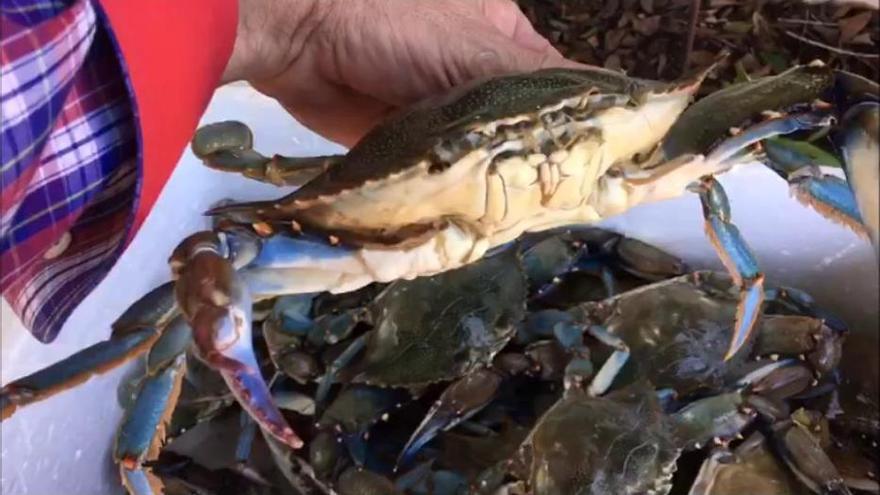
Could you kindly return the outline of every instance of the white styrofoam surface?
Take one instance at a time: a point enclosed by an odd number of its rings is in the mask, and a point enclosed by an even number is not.
[[[810,290],[819,302],[841,315],[870,346],[876,350],[878,293],[876,260],[868,243],[802,206],[788,195],[786,183],[760,166],[747,167],[720,178],[731,199],[735,221],[754,248],[770,283],[785,283]],[[108,277],[77,309],[56,341],[49,346],[36,342],[20,325],[4,301],[2,309],[2,347],[0,357],[0,381],[4,384],[108,337],[110,323],[133,301],[168,278],[167,255],[186,234],[208,226],[202,213],[210,204],[227,197],[242,200],[281,195],[279,189],[204,168],[187,149],[141,232]],[[0,425],[0,490],[4,495],[47,494],[93,495],[122,493],[110,456],[112,441],[121,413],[116,401],[116,384],[129,367],[122,367],[68,392],[22,410]],[[218,89],[201,123],[230,119],[245,121],[254,131],[256,148],[262,151],[302,156],[340,152],[344,149],[315,135],[295,122],[275,101],[258,94],[245,85],[231,85]],[[697,267],[722,268],[704,235],[698,198],[688,195],[676,200],[638,208],[625,215],[608,220],[605,225],[672,251]],[[871,364],[877,366],[878,358],[873,351]]]

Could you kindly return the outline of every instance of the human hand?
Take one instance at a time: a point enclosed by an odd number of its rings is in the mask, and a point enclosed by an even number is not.
[[[395,109],[472,79],[503,73],[550,67],[580,66],[563,58],[532,26],[512,0],[240,0],[240,19],[234,51],[223,78],[224,83],[236,80],[247,80],[259,91],[277,99],[299,122],[327,138],[349,147],[380,120]]]

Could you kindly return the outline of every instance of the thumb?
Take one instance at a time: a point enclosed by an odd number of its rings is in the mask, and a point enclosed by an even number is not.
[[[452,57],[458,60],[459,67],[453,73],[459,76],[457,82],[464,82],[468,80],[510,73],[533,71],[538,69],[554,67],[563,68],[584,68],[589,66],[567,59],[549,45],[546,49],[538,50],[525,47],[516,41],[499,33],[493,36],[484,34],[476,36],[467,44],[461,47],[460,57]]]
[[[481,78],[508,73],[529,71],[551,67],[583,68],[587,66],[565,58],[554,48],[550,42],[536,31],[528,19],[512,0],[479,0],[479,8],[484,18],[484,29],[469,31],[460,44],[450,46],[454,51],[452,59],[458,62],[454,74],[457,83],[476,78]]]

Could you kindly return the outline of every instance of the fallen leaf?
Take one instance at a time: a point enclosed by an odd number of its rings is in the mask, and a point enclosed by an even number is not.
[[[875,10],[880,10],[880,0],[833,0],[833,3],[844,5],[848,5],[860,7],[869,8]]]
[[[635,19],[633,27],[635,31],[645,36],[653,36],[659,29],[661,21],[661,16],[656,15],[640,19]]]
[[[745,34],[749,33],[752,29],[752,23],[744,21],[729,21],[723,24],[723,28],[725,31],[740,34]]]
[[[608,69],[616,70],[621,68],[621,61],[620,57],[616,54],[612,54],[605,60],[604,67]]]
[[[837,2],[838,7],[835,10],[833,14],[833,18],[838,19],[845,17],[848,14],[852,7],[842,2]]]
[[[621,40],[621,47],[632,48],[636,46],[638,42],[638,38],[632,34],[628,34]]]
[[[717,54],[704,50],[696,50],[691,53],[690,63],[699,66],[707,66],[714,62]]]
[[[839,36],[839,30],[832,27],[820,26],[814,26],[813,29],[814,32],[818,33],[826,44],[833,45],[837,43]]]
[[[838,24],[840,31],[839,42],[842,44],[848,43],[866,27],[873,17],[874,13],[869,11],[865,11],[839,20]]]
[[[717,8],[729,6],[736,6],[742,3],[740,0],[710,0],[709,4],[711,8]]]
[[[610,52],[616,50],[619,46],[621,41],[626,34],[626,30],[622,29],[608,31],[605,36],[605,40],[604,47],[606,51]]]
[[[863,32],[853,38],[850,42],[850,44],[854,44],[872,46],[874,45],[874,41],[871,37],[871,32]]]

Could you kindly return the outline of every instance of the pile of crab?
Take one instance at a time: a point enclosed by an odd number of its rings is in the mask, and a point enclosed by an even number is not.
[[[839,368],[849,329],[801,289],[766,282],[758,261],[732,220],[726,193],[714,176],[741,165],[763,162],[789,183],[797,200],[878,244],[878,85],[816,63],[732,86],[693,101],[709,70],[674,84],[639,80],[601,69],[551,69],[478,81],[399,112],[368,134],[345,155],[299,158],[256,153],[250,131],[237,121],[209,125],[197,131],[192,148],[210,167],[297,189],[281,199],[212,207],[213,229],[186,237],[168,258],[173,279],[145,295],[116,320],[110,338],[2,388],[3,418],[133,358],[139,365],[118,391],[125,414],[114,446],[114,460],[129,494],[213,494],[714,494],[879,493],[876,443],[880,435],[876,397],[859,398],[869,407],[846,411]],[[690,193],[701,201],[706,233],[727,271],[692,270],[667,251],[590,225],[642,204]]]

